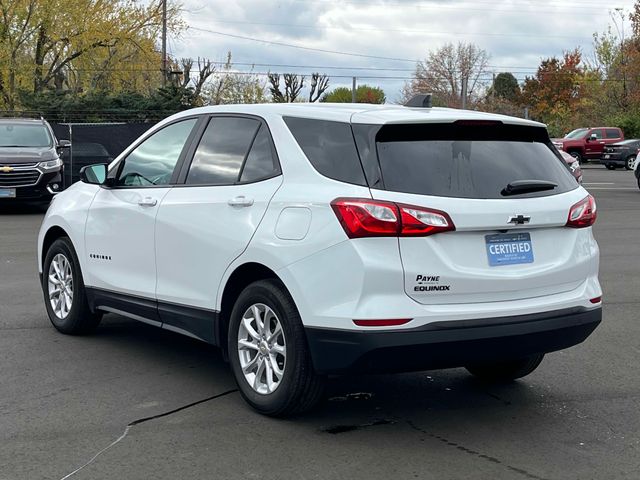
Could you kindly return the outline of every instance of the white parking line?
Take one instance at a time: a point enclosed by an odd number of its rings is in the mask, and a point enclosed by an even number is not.
[[[585,185],[614,185],[617,183],[613,182],[586,182],[582,184]]]
[[[633,188],[619,187],[615,188],[597,187],[589,187],[588,190],[599,190],[618,191],[638,191],[638,188]]]

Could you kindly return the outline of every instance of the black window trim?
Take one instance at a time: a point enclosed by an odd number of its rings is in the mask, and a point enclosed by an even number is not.
[[[201,114],[195,114],[176,119],[155,130],[146,132],[138,141],[128,147],[126,151],[126,155],[117,162],[107,173],[107,179],[113,182],[117,179],[123,167],[124,163],[131,153],[152,136],[168,127],[184,121],[196,119],[196,122],[184,144],[175,166],[171,179],[167,184],[159,185],[114,185],[113,183],[101,184],[102,188],[115,190],[124,189],[144,189],[167,188],[175,186],[178,176],[181,171],[185,156],[193,140],[195,135],[199,129],[203,119]]]
[[[224,112],[203,115],[204,118],[197,135],[193,140],[185,157],[178,177],[174,186],[180,188],[190,188],[220,186],[224,186],[245,185],[259,182],[278,177],[282,175],[282,169],[271,131],[266,120],[260,116],[248,114]],[[251,142],[243,160],[236,182],[230,183],[192,184],[187,184],[186,180],[197,149],[210,122],[217,118],[244,118],[258,121],[259,125],[255,132]],[[275,163],[276,169],[273,174],[269,175],[251,181],[239,182],[246,162],[261,127],[265,127],[267,132],[273,159],[275,159]]]

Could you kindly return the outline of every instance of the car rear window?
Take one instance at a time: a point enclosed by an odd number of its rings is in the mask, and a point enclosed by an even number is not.
[[[315,169],[321,174],[332,179],[348,183],[366,186],[366,182],[355,144],[350,123],[291,117],[284,117],[284,120],[300,147]]]
[[[376,147],[385,190],[408,193],[447,197],[491,199],[546,196],[566,192],[577,188],[577,184],[561,159],[553,151],[546,130],[542,128],[497,124],[432,124],[390,125],[382,127],[376,135]],[[524,180],[536,180],[549,181],[558,185],[552,190],[533,192],[505,197],[502,193],[509,183]]]

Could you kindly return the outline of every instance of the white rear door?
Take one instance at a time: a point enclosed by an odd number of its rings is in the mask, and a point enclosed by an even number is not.
[[[215,308],[218,286],[227,267],[245,250],[264,215],[270,200],[282,182],[279,165],[266,124],[254,118],[216,116],[211,119],[196,150],[183,185],[173,188],[162,202],[157,220],[156,235],[156,253],[158,260],[157,295],[159,301],[173,303],[211,310]],[[188,331],[199,330],[207,326],[177,325],[173,326]],[[179,321],[174,318],[165,318],[165,323]]]

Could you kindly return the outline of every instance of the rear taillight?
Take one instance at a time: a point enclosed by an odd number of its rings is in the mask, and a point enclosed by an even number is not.
[[[330,203],[348,238],[392,236],[426,236],[456,229],[448,214],[439,210],[391,202],[356,198],[339,198]]]
[[[582,228],[591,226],[595,223],[597,215],[595,199],[590,194],[582,200],[571,207],[566,226],[574,228]]]

